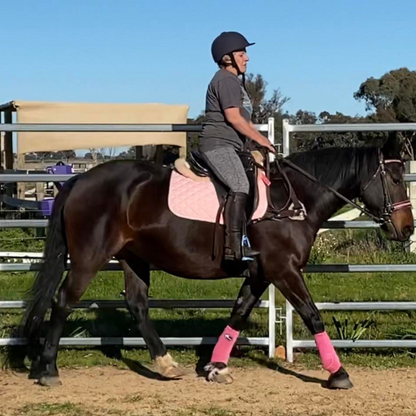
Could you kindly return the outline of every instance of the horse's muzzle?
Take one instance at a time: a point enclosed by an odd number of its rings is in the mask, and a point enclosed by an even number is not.
[[[414,221],[410,204],[406,206],[393,211],[390,221],[384,224],[381,228],[388,233],[388,238],[392,240],[404,242],[408,240],[414,231]]]

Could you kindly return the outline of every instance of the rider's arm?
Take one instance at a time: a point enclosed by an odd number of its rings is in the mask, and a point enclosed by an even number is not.
[[[241,134],[258,143],[262,146],[266,147],[274,153],[275,151],[268,139],[264,137],[261,133],[256,130],[253,124],[246,121],[241,114],[239,108],[235,107],[225,109],[225,116],[227,121],[231,124],[233,128]]]

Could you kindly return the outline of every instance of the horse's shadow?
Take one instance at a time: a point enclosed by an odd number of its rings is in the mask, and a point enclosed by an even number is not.
[[[121,348],[112,346],[106,347],[101,347],[101,352],[107,357],[112,359],[116,359],[121,362],[125,364],[130,370],[139,375],[148,379],[163,381],[171,381],[173,379],[167,378],[143,365],[139,362],[122,356]]]
[[[295,377],[302,381],[306,383],[311,383],[320,384],[322,387],[327,388],[327,380],[319,379],[315,377],[311,377],[294,371],[284,367],[273,361],[263,358],[257,357],[253,357],[252,360],[263,366],[280,373],[286,375]]]
[[[262,366],[285,375],[295,377],[302,381],[306,383],[312,383],[319,384],[326,389],[327,386],[327,380],[324,380],[302,374],[286,368],[282,366],[275,362],[265,358],[257,357],[252,357],[251,360]],[[212,349],[211,347],[206,347],[202,346],[196,348],[196,352],[198,357],[198,361],[196,365],[195,371],[199,377],[204,377],[205,375],[204,367],[210,360]]]

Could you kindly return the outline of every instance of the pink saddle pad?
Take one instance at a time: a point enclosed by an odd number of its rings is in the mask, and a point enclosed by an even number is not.
[[[197,182],[185,177],[174,171],[172,171],[169,190],[168,201],[168,206],[172,213],[179,217],[188,219],[215,223],[219,207],[219,203],[214,186],[211,182]],[[268,204],[267,205],[266,185],[262,178],[263,173],[261,173],[258,179],[259,197],[259,201],[258,206],[252,217],[254,220],[262,218],[266,212]],[[220,223],[223,224],[223,216],[221,214]]]

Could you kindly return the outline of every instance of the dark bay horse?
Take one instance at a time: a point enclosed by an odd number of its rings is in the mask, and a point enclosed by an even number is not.
[[[115,161],[103,164],[66,182],[56,199],[49,225],[43,269],[38,274],[31,290],[22,324],[23,336],[28,339],[32,362],[30,377],[38,379],[41,385],[53,385],[60,382],[56,361],[59,342],[65,321],[95,275],[113,256],[119,260],[125,272],[125,289],[127,305],[162,375],[169,377],[179,377],[180,370],[162,343],[149,318],[148,309],[148,293],[150,281],[150,265],[174,275],[192,279],[221,279],[239,275],[238,269],[228,270],[223,267],[220,256],[212,260],[213,224],[175,217],[168,209],[167,198],[171,169],[132,161]],[[338,197],[291,167],[283,165],[293,187],[306,209],[307,217],[304,221],[280,220],[266,220],[254,223],[247,229],[253,249],[260,251],[260,255],[249,267],[249,276],[245,280],[239,294],[228,325],[215,347],[212,360],[206,368],[208,380],[230,382],[227,363],[233,345],[257,301],[270,284],[274,284],[293,306],[315,338],[324,368],[330,372],[328,386],[332,388],[352,388],[348,374],[342,366],[324,328],[324,324],[307,288],[301,270],[306,264],[317,233],[323,223],[345,203]],[[405,241],[413,231],[413,218],[403,179],[404,168],[398,153],[394,153],[386,148],[333,148],[290,155],[289,160],[348,198],[360,198],[371,213],[386,220],[383,226],[391,239]],[[276,170],[272,169],[270,193],[273,204],[278,207],[287,199]],[[48,307],[53,309],[42,344],[40,330]],[[71,260],[71,268],[61,284],[68,255]],[[223,230],[221,226],[215,237],[221,242],[223,238]]]

